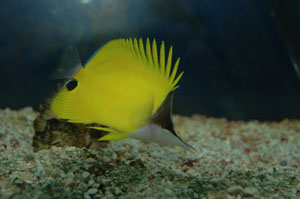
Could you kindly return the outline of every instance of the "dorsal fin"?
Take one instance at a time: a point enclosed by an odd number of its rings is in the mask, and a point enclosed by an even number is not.
[[[177,84],[183,74],[183,72],[176,77],[178,67],[180,58],[177,59],[172,70],[172,53],[173,51],[171,46],[168,54],[167,63],[165,63],[165,46],[163,41],[160,47],[160,51],[157,50],[157,45],[155,39],[153,41],[151,46],[149,38],[147,38],[145,47],[142,39],[137,40],[136,38],[132,39],[122,39],[114,40],[109,42],[101,48],[97,54],[86,64],[85,69],[93,71],[99,71],[103,72],[103,67],[122,67],[122,64],[120,64],[120,59],[124,63],[131,63],[130,66],[145,67],[160,75],[163,78],[167,79],[172,89],[173,90],[177,88],[176,84]],[[135,63],[141,63],[138,65]]]

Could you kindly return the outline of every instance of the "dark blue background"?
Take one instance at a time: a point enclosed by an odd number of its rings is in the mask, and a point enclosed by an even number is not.
[[[180,70],[186,71],[180,83],[180,87],[175,93],[175,112],[186,115],[197,113],[213,116],[234,119],[280,120],[284,118],[299,118],[300,114],[299,94],[300,82],[296,72],[298,62],[298,39],[297,35],[299,27],[299,1],[293,0],[288,1],[234,0],[221,1],[217,0],[96,0],[28,0],[2,1],[0,8],[0,30],[1,90],[0,107],[20,108],[24,106],[32,106],[36,107],[51,95],[58,81],[51,81],[47,78],[52,74],[58,62],[67,38],[72,38],[75,42],[83,62],[102,44],[112,39],[131,37],[146,37],[155,38],[159,41],[164,40],[167,45],[173,45],[175,57],[181,56]]]

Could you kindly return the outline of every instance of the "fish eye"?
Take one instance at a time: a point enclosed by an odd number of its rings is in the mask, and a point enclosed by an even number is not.
[[[77,87],[78,83],[76,79],[72,79],[68,81],[65,86],[66,86],[66,87],[68,91],[72,91],[73,90]]]

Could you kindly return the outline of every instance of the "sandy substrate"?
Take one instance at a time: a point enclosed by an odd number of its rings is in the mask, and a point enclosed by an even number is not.
[[[34,153],[32,146],[32,139],[34,135],[33,122],[37,115],[30,107],[17,111],[13,111],[9,109],[0,110],[0,198],[28,198],[32,199],[39,198],[47,199],[54,198],[196,198],[279,198],[300,198],[300,121],[292,120],[287,120],[277,123],[260,123],[256,121],[246,122],[231,122],[224,119],[215,119],[197,115],[190,117],[174,116],[175,127],[182,138],[197,149],[194,153],[177,148],[162,146],[153,143],[147,144],[132,139],[116,142],[110,142],[104,147],[98,150],[70,147],[54,147]]]

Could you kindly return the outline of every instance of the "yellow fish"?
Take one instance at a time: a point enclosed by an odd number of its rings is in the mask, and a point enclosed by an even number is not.
[[[172,70],[172,47],[170,48],[167,60],[165,60],[165,47],[163,41],[160,47],[159,56],[155,39],[153,41],[151,46],[149,39],[146,42],[145,49],[142,39],[117,39],[109,42],[102,47],[88,62],[85,66],[76,71],[76,73],[60,90],[51,103],[51,110],[59,119],[65,119],[69,122],[74,123],[90,124],[95,123],[104,127],[89,127],[108,132],[109,133],[102,137],[98,140],[111,140],[115,141],[130,137],[145,141],[152,141],[161,144],[176,145],[188,150],[194,149],[192,147],[181,140],[175,132],[171,116],[172,112],[173,92],[177,87],[177,84],[181,77],[183,72],[176,76],[179,63],[179,57]]]

